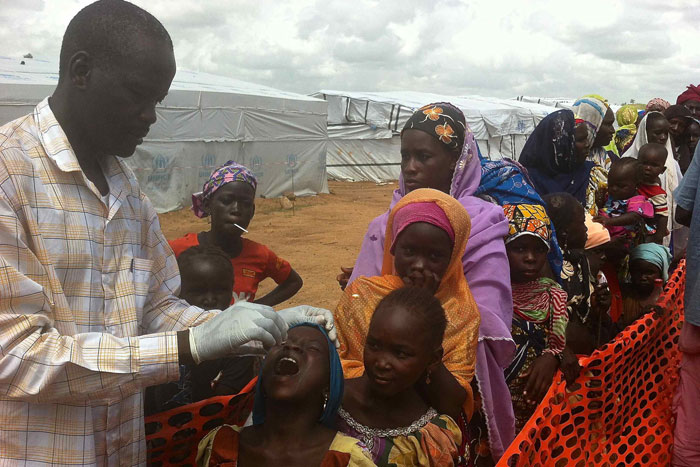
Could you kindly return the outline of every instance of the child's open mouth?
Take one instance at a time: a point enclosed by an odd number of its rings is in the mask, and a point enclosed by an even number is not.
[[[274,369],[276,374],[282,376],[289,376],[297,374],[299,370],[299,366],[297,361],[293,358],[289,357],[282,357],[276,364]]]

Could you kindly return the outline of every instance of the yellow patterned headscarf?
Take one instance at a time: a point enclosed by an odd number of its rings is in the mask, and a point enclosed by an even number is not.
[[[628,104],[619,108],[616,114],[616,118],[619,125],[621,127],[628,125],[633,125],[636,123],[638,116],[638,111],[637,107],[633,104]]]
[[[516,205],[512,204],[507,204],[503,206],[504,213],[509,222],[509,232],[505,239],[506,244],[524,235],[532,235],[540,239],[550,248],[551,232],[551,223],[545,209],[542,205],[520,204]]]
[[[416,189],[405,196],[393,207],[387,222],[382,272],[382,276],[358,278],[347,287],[334,312],[335,321],[341,346],[340,352],[345,378],[356,378],[364,373],[363,349],[371,318],[380,300],[391,292],[404,286],[402,279],[395,275],[394,258],[390,251],[394,217],[403,207],[413,203],[434,203],[444,211],[455,233],[454,246],[448,267],[435,294],[444,308],[448,322],[443,342],[443,363],[468,394],[463,409],[466,415],[471,416],[473,409],[473,396],[470,382],[474,376],[480,316],[477,306],[465,278],[462,265],[462,257],[466,248],[471,226],[469,215],[459,202],[445,193],[430,189]]]

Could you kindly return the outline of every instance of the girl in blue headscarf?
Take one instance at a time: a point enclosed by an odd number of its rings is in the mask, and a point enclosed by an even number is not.
[[[358,440],[339,433],[334,427],[338,409],[343,397],[344,382],[342,368],[336,348],[322,327],[314,324],[301,324],[290,329],[287,341],[272,348],[265,360],[257,382],[253,415],[253,426],[244,428],[226,425],[214,430],[200,442],[197,462],[198,466],[234,465],[243,466],[316,465],[323,467],[337,466],[358,467],[375,466],[366,450]]]

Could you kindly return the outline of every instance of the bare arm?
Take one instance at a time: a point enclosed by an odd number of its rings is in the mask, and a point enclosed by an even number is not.
[[[692,218],[692,211],[686,210],[680,206],[676,206],[675,220],[682,225],[690,227],[691,222]]]
[[[303,284],[303,280],[296,271],[292,269],[287,279],[266,295],[254,301],[256,303],[271,306],[277,305],[294,296],[301,288]]]

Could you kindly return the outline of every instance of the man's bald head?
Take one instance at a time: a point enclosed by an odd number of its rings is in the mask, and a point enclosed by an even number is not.
[[[121,0],[100,0],[83,8],[70,22],[64,35],[60,54],[59,71],[59,83],[66,78],[71,58],[77,52],[84,51],[102,67],[108,68],[124,57],[129,57],[142,48],[145,40],[157,41],[168,45],[172,51],[172,40],[163,25],[152,15],[134,4]]]

